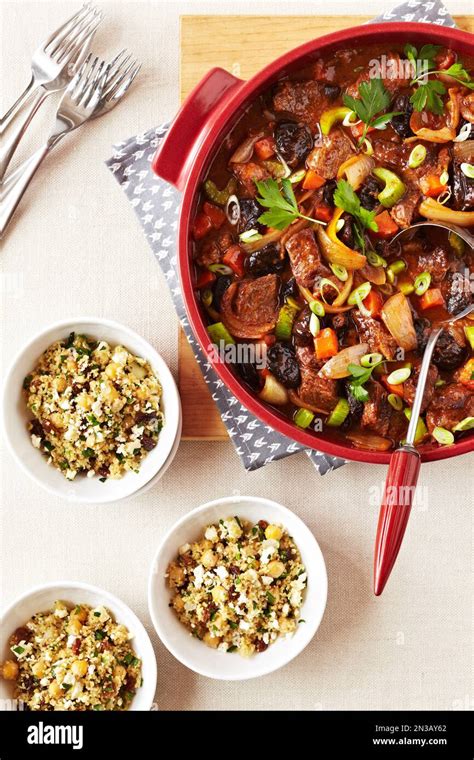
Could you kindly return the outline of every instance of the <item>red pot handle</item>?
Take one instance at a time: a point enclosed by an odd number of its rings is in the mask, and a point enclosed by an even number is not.
[[[163,179],[173,185],[179,190],[183,191],[189,171],[201,144],[212,123],[216,107],[227,93],[242,84],[242,80],[238,79],[222,68],[212,68],[187,97],[172,124],[165,139],[158,149],[153,159],[152,168],[155,173]]]
[[[404,536],[412,505],[420,468],[420,455],[414,448],[406,446],[395,451],[390,460],[379,518],[376,537],[374,563],[374,592],[377,596],[381,594],[393,568]]]

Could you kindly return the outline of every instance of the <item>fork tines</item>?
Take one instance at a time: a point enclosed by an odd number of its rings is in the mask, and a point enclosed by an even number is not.
[[[76,51],[78,47],[82,45],[86,39],[94,33],[103,18],[103,13],[92,5],[86,4],[70,19],[61,27],[53,33],[44,46],[44,51],[49,55],[59,62],[73,55]]]

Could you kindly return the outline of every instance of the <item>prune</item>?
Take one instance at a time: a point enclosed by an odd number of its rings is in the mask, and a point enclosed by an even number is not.
[[[296,281],[295,277],[292,277],[286,282],[282,285],[281,294],[282,300],[290,297],[297,298],[299,294],[299,290]]]
[[[466,351],[464,347],[460,345],[450,333],[445,330],[443,330],[437,341],[432,360],[435,365],[442,369],[449,370],[455,369],[461,365],[465,359]]]
[[[361,206],[370,211],[376,208],[380,203],[377,197],[381,189],[379,185],[375,179],[369,175],[362,188],[359,195]]]
[[[344,244],[350,248],[354,248],[354,236],[352,227],[351,216],[345,213],[342,217],[344,225],[338,233],[338,237]]]
[[[290,347],[282,343],[277,342],[267,350],[267,366],[271,373],[285,386],[291,388],[297,387],[300,383],[300,371],[297,359],[294,353]]]
[[[214,284],[213,291],[213,298],[212,305],[216,311],[220,311],[220,305],[221,299],[224,293],[232,282],[232,276],[222,275],[218,276]]]
[[[325,96],[330,100],[335,100],[339,95],[342,89],[338,85],[329,83],[325,83],[323,87],[323,91]]]
[[[410,126],[410,119],[413,109],[409,96],[405,95],[400,95],[394,99],[391,110],[395,112],[401,112],[398,116],[394,116],[391,121],[391,125],[396,133],[403,139],[410,137],[414,134]]]
[[[313,139],[310,130],[305,125],[294,122],[284,121],[286,122],[280,122],[275,126],[274,137],[278,152],[290,167],[294,167],[303,161],[312,149],[313,145]]]
[[[453,206],[456,210],[465,211],[470,211],[474,210],[474,180],[468,178],[461,169],[461,165],[455,160],[451,168],[451,183],[453,195]]]
[[[238,223],[238,232],[240,234],[251,229],[259,229],[258,217],[263,213],[263,210],[256,200],[252,199],[240,199],[239,203],[240,207],[240,217]]]
[[[285,260],[281,258],[279,248],[275,244],[271,243],[263,248],[249,255],[246,261],[246,266],[248,273],[256,276],[260,276],[268,274],[281,272],[285,266]]]
[[[311,314],[310,306],[306,306],[300,313],[293,325],[292,336],[293,345],[296,347],[305,347],[313,344],[313,337],[309,329],[309,325]]]
[[[336,180],[332,179],[327,181],[324,186],[322,195],[322,199],[323,203],[329,206],[334,206],[334,191],[336,190],[337,184]]]
[[[349,405],[351,419],[353,422],[358,421],[361,417],[363,413],[364,409],[364,403],[356,399],[351,393],[349,383],[345,383],[345,389],[347,398]]]
[[[242,363],[236,364],[237,371],[243,380],[255,391],[259,391],[261,386],[260,379],[257,369],[253,363],[248,362],[246,363]]]

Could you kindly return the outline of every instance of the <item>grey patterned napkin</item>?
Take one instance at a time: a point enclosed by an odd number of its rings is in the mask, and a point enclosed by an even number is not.
[[[176,311],[203,375],[238,454],[247,470],[254,470],[271,462],[304,450],[318,471],[322,475],[343,465],[346,461],[314,450],[306,450],[303,446],[280,434],[251,414],[230,392],[216,374],[195,338],[188,322],[178,279],[176,252],[176,234],[181,197],[179,192],[153,174],[150,165],[157,148],[167,133],[168,123],[141,134],[134,136],[114,146],[114,154],[106,163],[124,191],[136,213],[150,246],[162,269],[168,284]],[[390,22],[395,20],[424,22],[447,26],[456,26],[440,0],[423,1],[409,0],[370,22]]]

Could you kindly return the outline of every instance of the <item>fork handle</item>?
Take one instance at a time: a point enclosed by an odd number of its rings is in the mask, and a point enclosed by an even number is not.
[[[0,182],[2,182],[9,164],[17,148],[20,141],[25,133],[35,114],[50,92],[41,87],[31,89],[29,96],[23,102],[28,104],[18,112],[17,109],[7,120],[2,122],[2,135],[0,151]]]
[[[0,194],[0,237],[2,237],[14,213],[37,170],[56,142],[48,141],[10,175],[7,178],[1,187]]]
[[[34,76],[32,76],[31,80],[23,92],[0,120],[0,129],[2,133],[6,125],[8,125],[15,117],[24,105],[32,95],[39,85]]]

